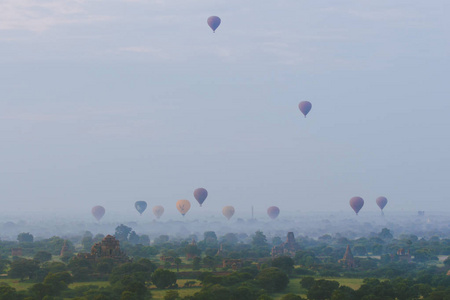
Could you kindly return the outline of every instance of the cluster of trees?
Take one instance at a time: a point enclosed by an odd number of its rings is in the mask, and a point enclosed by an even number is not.
[[[0,270],[11,278],[33,282],[33,286],[25,291],[17,291],[8,285],[0,284],[0,299],[52,299],[73,298],[81,300],[102,299],[151,299],[149,285],[154,284],[158,289],[177,288],[177,274],[186,278],[198,278],[202,286],[200,291],[183,299],[192,300],[215,299],[250,299],[259,300],[270,299],[272,293],[283,291],[291,280],[302,278],[300,283],[309,299],[447,299],[450,276],[445,276],[450,267],[450,259],[445,260],[443,268],[428,264],[435,260],[437,254],[446,253],[450,240],[432,237],[426,240],[409,235],[395,238],[387,228],[369,237],[351,240],[345,237],[325,235],[316,240],[305,237],[297,238],[298,250],[293,257],[283,256],[271,259],[270,248],[283,242],[281,237],[273,237],[270,242],[261,230],[250,236],[229,233],[219,238],[214,231],[206,231],[200,241],[195,235],[185,239],[172,239],[166,235],[157,236],[151,245],[148,235],[138,235],[129,226],[121,225],[116,228],[115,237],[121,241],[121,248],[133,258],[133,262],[121,264],[111,258],[106,258],[90,261],[73,255],[76,251],[89,253],[93,244],[102,240],[104,235],[87,232],[81,237],[73,238],[67,240],[57,237],[36,241],[31,233],[21,233],[17,238],[17,242],[0,241]],[[368,277],[357,291],[341,285],[336,281],[319,279],[325,277]],[[356,267],[348,268],[337,261],[343,257],[348,244],[356,256]],[[234,272],[222,265],[222,259],[240,259],[243,267]],[[413,263],[398,259],[396,253],[399,248],[409,249],[414,257]],[[7,258],[12,247],[21,247],[24,257]],[[93,285],[69,288],[69,283],[92,281]],[[64,243],[69,250],[60,260],[54,260],[53,256],[59,256]],[[165,299],[182,299],[176,291],[169,291]],[[101,287],[94,285],[97,280],[109,280],[109,286]],[[298,295],[289,294],[284,296],[283,300],[303,299]],[[365,256],[379,250],[380,259]],[[178,273],[184,269],[191,270]]]
[[[304,277],[300,283],[307,291],[307,299],[314,300],[326,300],[324,299],[339,300],[379,299],[388,300],[413,300],[417,299],[434,300],[446,300],[450,294],[450,279],[440,275],[440,280],[433,283],[425,283],[420,279],[398,278],[391,280],[382,280],[373,278],[365,279],[359,289],[354,290],[346,286],[340,285],[337,281],[321,279],[316,280],[312,277]]]

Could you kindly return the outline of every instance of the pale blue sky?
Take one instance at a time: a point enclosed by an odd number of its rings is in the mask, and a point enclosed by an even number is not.
[[[237,211],[255,204],[263,210],[276,203],[282,211],[347,210],[350,197],[359,195],[367,201],[363,210],[377,210],[375,199],[382,194],[389,199],[387,210],[450,210],[449,182],[450,156],[449,14],[450,4],[447,0],[302,1],[298,0],[257,1],[69,0],[2,0],[0,6],[0,197],[4,211],[26,206],[30,210],[41,208],[87,211],[98,203],[113,211],[133,210],[134,200],[146,200],[150,206],[161,204],[171,211],[177,199],[193,200],[192,191],[199,186],[207,188],[210,195],[205,204],[207,210],[219,210],[226,205],[234,205]],[[214,35],[205,21],[210,15],[219,15],[223,22]],[[310,100],[314,107],[305,120],[296,106],[302,100]]]

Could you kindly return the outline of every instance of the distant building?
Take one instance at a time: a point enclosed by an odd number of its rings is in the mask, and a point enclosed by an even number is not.
[[[116,240],[114,236],[108,235],[102,239],[102,241],[97,243],[93,245],[91,249],[91,253],[81,253],[77,255],[77,259],[78,258],[86,259],[92,261],[96,261],[103,258],[108,258],[112,259],[117,262],[129,262],[130,260],[126,254],[120,249],[120,241]]]
[[[293,232],[288,232],[287,238],[285,242],[279,245],[272,248],[271,254],[273,258],[281,256],[285,256],[294,257],[296,253],[299,249],[299,247],[295,240],[295,238]]]
[[[221,243],[220,246],[216,254],[216,256],[221,257],[225,257],[225,254],[223,250],[223,246]]]
[[[345,266],[345,267],[352,268],[356,267],[356,264],[352,253],[349,245],[347,245],[346,251],[342,259],[337,262],[339,263]]]
[[[224,259],[223,262],[223,268],[230,267],[234,270],[238,270],[238,269],[242,268],[243,264],[242,260],[240,259]]]
[[[189,260],[193,259],[194,257],[199,256],[195,253],[190,252],[186,252],[186,259]],[[196,247],[197,245],[195,239],[192,239],[192,241],[189,245],[192,247]]]
[[[13,248],[12,247],[11,252],[12,257],[19,257],[23,255],[22,248]]]
[[[70,255],[71,253],[71,252],[67,244],[67,240],[65,240],[60,253],[60,257],[67,256],[65,255]]]
[[[406,250],[402,248],[397,251],[397,256],[400,261],[404,261],[411,262],[411,258],[410,251],[404,251]]]

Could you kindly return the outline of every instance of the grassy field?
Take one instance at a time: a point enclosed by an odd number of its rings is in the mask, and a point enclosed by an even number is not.
[[[276,293],[271,296],[276,300],[277,300],[281,299],[284,295],[291,293],[298,295],[305,296],[306,296],[307,290],[302,288],[299,282],[300,282],[300,279],[297,278],[291,279],[288,286],[283,292],[284,293]]]
[[[363,279],[359,278],[322,278],[320,279],[333,280],[338,282],[343,286],[347,286],[355,290],[359,289],[363,282]]]
[[[26,281],[22,282],[21,283],[19,279],[2,279],[4,278],[0,279],[0,283],[5,283],[16,289],[18,291],[26,290],[36,283],[34,282]]]
[[[69,288],[73,289],[74,288],[89,285],[94,285],[100,287],[105,287],[110,285],[108,281],[94,281],[90,282],[76,282],[69,285]]]

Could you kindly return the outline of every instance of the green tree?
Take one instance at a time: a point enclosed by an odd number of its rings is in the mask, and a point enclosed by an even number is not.
[[[3,274],[11,263],[12,262],[6,259],[0,259],[0,273]]]
[[[36,272],[40,269],[39,264],[37,261],[28,259],[21,258],[12,262],[11,265],[10,269],[8,273],[9,277],[14,278],[19,278],[22,282],[25,278],[29,278],[31,279],[35,276]]]
[[[269,292],[269,293],[281,291],[286,288],[289,282],[289,279],[286,273],[274,267],[264,269],[257,275],[256,279],[259,283],[261,287]]]
[[[267,239],[263,232],[258,230],[258,231],[254,232],[256,233],[252,236],[252,246],[257,247],[268,247]]]
[[[443,262],[446,267],[450,267],[450,256],[449,256],[443,261],[445,262]]]
[[[279,256],[281,257],[274,258],[272,261],[272,266],[280,269],[287,274],[290,275],[294,269],[294,263],[293,259],[287,256]]]
[[[314,285],[315,281],[315,279],[313,277],[309,276],[307,277],[305,277],[301,279],[300,283],[302,287],[308,290]]]
[[[177,272],[179,272],[179,268],[182,262],[182,260],[178,257],[177,256],[174,260],[175,266],[176,264]]]
[[[160,289],[168,288],[169,287],[175,284],[177,280],[176,275],[176,273],[163,269],[158,269],[151,275],[151,280],[156,287]]]
[[[131,231],[128,237],[128,241],[133,245],[137,245],[138,244],[140,239],[139,235],[137,235],[135,231]]]
[[[92,264],[88,261],[84,259],[80,259],[75,257],[75,258],[71,259],[68,264],[68,268],[71,272],[75,281],[85,281],[89,280],[89,278],[93,273],[93,268]]]
[[[193,258],[193,264],[192,262],[193,268],[193,270],[200,270],[201,266],[201,258],[197,256]]]
[[[148,235],[144,234],[139,236],[139,244],[146,246],[150,245],[150,237]]]
[[[181,299],[178,291],[172,290],[170,291],[166,291],[166,293],[164,297],[164,300],[176,300]]]
[[[32,299],[44,299],[45,296],[51,295],[52,291],[50,286],[42,283],[39,283],[35,284],[29,289],[30,293],[34,296]]]
[[[147,259],[142,259],[138,261],[131,263],[126,263],[118,266],[113,269],[111,274],[109,277],[109,281],[113,284],[120,281],[124,276],[128,276],[137,281],[141,282],[145,282],[150,280],[152,274],[156,267],[152,262]]]
[[[160,245],[168,242],[169,240],[169,236],[167,235],[160,235],[159,237],[155,238],[154,243],[158,245]]]
[[[203,263],[205,266],[206,267],[214,271],[216,267],[216,262],[214,258],[215,257],[209,256],[205,256],[203,259]]]
[[[120,225],[116,227],[114,236],[121,242],[128,241],[128,237],[130,233],[132,230],[132,228],[127,226],[123,224]]]
[[[339,284],[337,281],[333,281],[321,279],[315,281],[313,285],[308,291],[307,295],[308,299],[313,300],[324,300],[329,299],[331,298],[334,291],[339,288]]]
[[[197,245],[193,244],[189,244],[184,248],[184,252],[188,255],[193,256],[191,257],[200,256],[201,252]]]
[[[8,285],[0,285],[0,300],[18,300],[19,298],[16,289],[11,287]]]
[[[349,287],[345,286],[340,286],[339,288],[333,291],[332,295],[331,300],[358,300],[358,298],[356,298],[355,291]]]
[[[34,238],[32,234],[28,233],[20,233],[17,238],[17,239],[19,242],[20,243],[32,243],[34,240]]]
[[[81,241],[81,243],[83,247],[83,251],[88,252],[90,252],[91,248],[92,247],[94,243],[93,240],[93,235],[88,230],[84,235]]]
[[[393,236],[389,229],[385,228],[383,228],[381,232],[378,235],[381,239],[386,240],[386,239],[389,240],[393,238]]]
[[[51,260],[52,256],[52,254],[46,251],[38,251],[34,256],[33,258],[37,261],[41,263],[46,262]]]
[[[69,272],[61,272],[59,273],[51,273],[46,276],[43,282],[44,285],[46,285],[50,286],[50,295],[59,295],[63,290],[68,289],[68,285],[73,282],[73,279]]]

